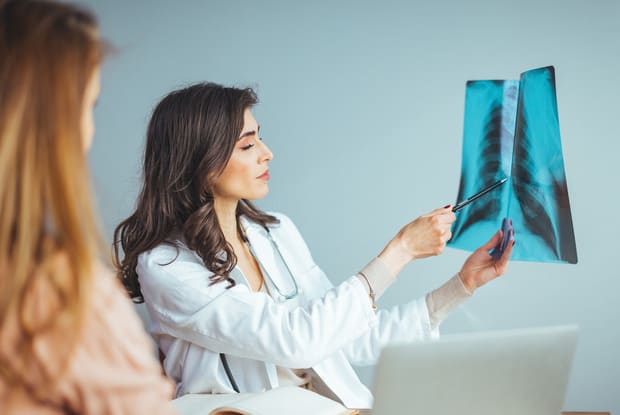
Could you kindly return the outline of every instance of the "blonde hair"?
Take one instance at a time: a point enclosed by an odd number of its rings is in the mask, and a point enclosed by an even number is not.
[[[90,192],[90,182],[82,141],[81,121],[86,87],[105,52],[105,46],[99,38],[96,20],[92,14],[72,5],[40,0],[25,0],[4,2],[0,1],[0,334],[10,326],[16,326],[18,335],[14,343],[16,353],[9,356],[0,355],[0,376],[4,377],[9,385],[25,387],[38,395],[49,387],[65,368],[83,320],[93,268],[102,246]],[[46,373],[35,367],[35,338],[51,334],[63,341],[56,351],[59,355],[48,357],[58,360],[56,373]],[[36,313],[37,306],[30,293],[42,284],[51,292],[53,307],[44,313]],[[36,381],[27,377],[34,369],[38,373]]]

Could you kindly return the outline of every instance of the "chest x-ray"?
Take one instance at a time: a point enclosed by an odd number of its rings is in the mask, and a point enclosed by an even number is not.
[[[461,180],[457,200],[462,200],[506,177],[508,181],[460,210],[453,228],[453,236],[447,245],[467,250],[474,250],[485,242],[501,226],[503,218],[511,218],[516,241],[512,256],[514,260],[549,262],[577,263],[577,255],[560,138],[554,71],[553,66],[528,71],[521,74],[520,80],[492,80],[468,81],[466,88]]]

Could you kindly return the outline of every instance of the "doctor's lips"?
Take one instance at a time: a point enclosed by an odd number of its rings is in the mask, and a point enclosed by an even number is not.
[[[257,177],[257,179],[268,180],[269,180],[270,176],[269,174],[269,170],[266,170],[263,174]]]

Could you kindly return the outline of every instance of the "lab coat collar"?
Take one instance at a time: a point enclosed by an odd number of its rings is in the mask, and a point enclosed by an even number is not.
[[[262,225],[256,223],[249,220],[245,215],[241,215],[238,219],[239,220],[241,225],[246,231],[247,232],[251,229],[257,229],[264,230],[262,226]]]
[[[278,252],[271,240],[267,230],[261,225],[250,221],[244,215],[239,218],[250,244],[264,273],[268,274],[264,280],[273,298],[281,301],[285,299],[283,298],[273,285],[275,283],[283,293],[291,292],[294,285],[284,262],[280,255],[286,255],[286,252]],[[274,240],[278,237],[272,233],[271,236]],[[288,265],[291,261],[284,257]]]

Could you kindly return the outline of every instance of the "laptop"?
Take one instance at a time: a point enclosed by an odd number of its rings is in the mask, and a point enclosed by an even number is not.
[[[409,414],[462,415],[559,415],[562,410],[572,362],[576,346],[578,330],[576,326],[556,326],[538,328],[488,332],[444,336],[439,340],[415,343],[388,345],[382,352],[376,369],[373,386],[375,400],[371,414],[376,415]]]

